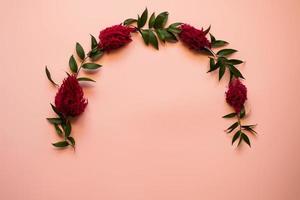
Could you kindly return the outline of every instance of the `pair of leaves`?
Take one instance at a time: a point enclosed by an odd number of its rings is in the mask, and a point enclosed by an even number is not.
[[[146,29],[148,30],[140,30],[140,32],[144,41],[146,45],[151,44],[154,48],[159,49],[158,45],[158,41],[156,36],[152,30],[150,29]]]
[[[212,48],[217,48],[225,46],[229,44],[228,42],[222,40],[218,40],[211,34],[210,33],[211,44]]]
[[[238,147],[242,141],[243,141],[251,147],[251,145],[249,137],[244,133],[240,130],[238,131],[234,134],[234,135],[232,139],[232,146],[236,140],[237,142],[237,138],[238,140],[239,138]]]
[[[104,53],[100,48],[99,49],[98,43],[96,39],[93,35],[89,35],[91,36],[91,50],[88,54],[89,58],[90,58],[94,61],[98,60]]]
[[[165,25],[168,19],[169,12],[162,12],[156,17],[155,18],[155,13],[152,13],[149,20],[148,24],[149,28],[153,28],[158,29],[164,28]],[[148,9],[146,8],[143,12],[141,16],[138,15],[137,24],[137,25],[139,29],[145,26],[146,23],[148,19]],[[136,22],[135,19],[130,19],[132,18],[125,20],[124,23],[126,25]]]
[[[244,125],[243,124],[242,129],[247,131],[253,134],[257,134],[257,133],[253,128],[257,125]]]

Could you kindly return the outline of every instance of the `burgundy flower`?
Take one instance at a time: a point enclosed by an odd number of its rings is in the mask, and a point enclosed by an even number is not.
[[[209,41],[206,37],[206,33],[203,31],[203,27],[201,30],[194,28],[194,27],[187,24],[184,24],[180,26],[181,32],[179,33],[179,37],[182,42],[192,49],[196,50],[200,50],[206,47],[210,48],[211,47],[211,43]]]
[[[235,109],[236,113],[239,113],[241,110],[244,104],[247,99],[247,90],[246,86],[241,83],[239,79],[234,79],[230,82],[228,91],[226,93],[226,99],[227,103]]]
[[[135,28],[128,27],[128,26],[119,25],[115,25],[110,27],[109,27],[101,31],[99,35],[100,42],[99,43],[99,47],[105,50],[106,51],[108,51],[120,48],[121,47],[132,41],[130,33],[135,31]]]
[[[75,75],[69,75],[68,77],[64,79],[63,83],[60,87],[55,97],[55,105],[58,111],[64,115],[65,117],[70,116],[74,117],[80,115],[85,109],[87,105],[87,100],[83,97],[84,95],[82,88],[81,88]]]

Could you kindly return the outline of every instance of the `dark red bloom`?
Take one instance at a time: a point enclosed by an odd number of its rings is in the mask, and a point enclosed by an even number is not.
[[[187,24],[183,24],[180,26],[181,32],[179,33],[179,37],[182,42],[192,49],[196,50],[200,50],[206,47],[210,48],[211,46],[211,45],[210,41],[206,38],[206,34],[203,30],[203,27],[201,30],[194,28],[194,27]]]
[[[108,51],[120,48],[121,47],[132,41],[130,33],[135,31],[135,28],[132,28],[127,26],[119,25],[116,25],[109,27],[101,31],[99,35],[100,42],[99,43],[99,47],[106,51]]]
[[[236,113],[239,113],[241,110],[244,104],[247,99],[247,90],[246,86],[241,83],[239,79],[234,79],[230,82],[228,91],[226,93],[226,99],[227,103],[235,109]]]
[[[66,117],[70,116],[74,117],[80,115],[85,109],[87,105],[87,101],[84,97],[84,94],[82,89],[78,82],[78,81],[75,75],[69,75],[68,77],[64,79],[63,83],[60,87],[55,97],[55,105],[58,111],[64,115]]]

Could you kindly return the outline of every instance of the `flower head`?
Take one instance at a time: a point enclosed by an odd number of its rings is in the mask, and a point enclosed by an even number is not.
[[[135,29],[127,26],[119,25],[116,25],[109,27],[101,31],[99,35],[100,42],[99,43],[99,47],[105,50],[106,51],[108,51],[120,48],[121,47],[132,41],[130,33],[135,31]]]
[[[211,43],[209,41],[206,37],[206,33],[203,31],[203,27],[201,30],[194,28],[194,27],[187,24],[182,24],[180,27],[181,31],[179,34],[179,38],[180,38],[182,42],[192,49],[196,50],[200,50],[206,47],[210,48],[211,47]]]
[[[226,93],[226,99],[227,103],[235,109],[236,113],[239,113],[244,105],[244,104],[247,99],[247,90],[246,86],[241,83],[239,79],[234,79],[230,82],[228,91]]]
[[[65,117],[70,116],[74,117],[80,115],[85,109],[87,105],[87,101],[84,97],[84,94],[82,89],[78,82],[78,81],[75,75],[69,75],[68,77],[64,79],[63,83],[60,87],[55,97],[55,105],[58,111],[64,115]]]

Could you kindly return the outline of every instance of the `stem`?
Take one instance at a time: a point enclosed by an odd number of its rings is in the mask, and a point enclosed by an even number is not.
[[[76,78],[80,72],[80,70],[81,70],[83,65],[85,62],[89,57],[87,55],[81,62],[80,66],[76,74]]]

